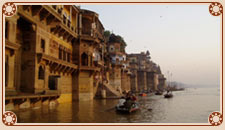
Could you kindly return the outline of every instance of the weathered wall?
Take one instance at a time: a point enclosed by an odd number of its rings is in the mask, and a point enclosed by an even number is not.
[[[149,90],[153,90],[151,91],[155,90],[154,87],[154,73],[152,72],[147,72],[147,89]]]
[[[5,58],[6,56],[5,60],[9,59],[8,60],[8,72],[4,72],[8,74],[7,81],[6,91],[6,95],[10,95],[14,94],[15,90],[14,81],[14,73],[15,59],[15,55],[10,55],[10,51],[9,49],[5,49]],[[6,80],[6,77],[5,78]]]
[[[121,69],[116,67],[114,68],[111,70],[110,69],[109,76],[109,84],[117,90],[120,90],[118,91],[122,92],[121,87]]]
[[[130,76],[130,82],[131,90],[134,92],[138,92],[138,85],[137,81],[138,83],[137,78],[137,71],[132,71],[133,74]]]
[[[165,89],[166,85],[165,79],[163,78],[159,78],[159,80],[158,89],[162,90]]]
[[[138,86],[139,92],[141,92],[147,90],[147,86],[146,77],[146,72],[142,71],[138,71],[137,73],[138,75],[137,80],[138,78]]]
[[[93,93],[93,75],[91,75],[89,71],[83,71],[79,72],[79,101],[90,100],[92,100],[94,96]]]
[[[59,82],[58,80],[59,83],[58,88],[59,86],[58,90],[60,94],[60,98],[58,100],[59,103],[68,102],[72,102],[72,77],[69,73],[69,75],[65,74],[63,76],[62,74],[60,78],[58,78]]]
[[[126,91],[127,92],[131,90],[130,87],[130,76],[125,72],[121,72],[121,86],[122,92]]]
[[[154,89],[157,90],[158,90],[158,85],[159,83],[158,78],[158,74],[154,73]]]
[[[79,100],[79,72],[76,72],[72,74],[72,100],[76,101]]]
[[[20,78],[21,76],[20,87],[20,91],[25,92],[33,93],[34,92],[35,76],[35,65],[36,61],[35,56],[36,56],[35,52],[36,46],[36,25],[33,25],[26,20],[21,18],[20,20],[19,18],[19,23],[17,23],[17,30],[19,35],[17,35],[17,39],[18,41],[21,45],[21,73]],[[26,26],[25,24],[26,22]]]

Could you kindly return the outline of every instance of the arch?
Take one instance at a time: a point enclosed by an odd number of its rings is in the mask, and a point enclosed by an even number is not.
[[[44,72],[45,74],[45,72],[42,66],[39,66],[38,73],[38,79],[39,79],[43,80],[45,76]]]
[[[81,56],[81,62],[82,66],[88,66],[88,56],[84,51]]]

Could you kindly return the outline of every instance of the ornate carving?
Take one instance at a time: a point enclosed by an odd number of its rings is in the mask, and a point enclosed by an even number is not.
[[[4,113],[2,117],[2,120],[5,125],[10,126],[14,125],[16,123],[17,119],[16,115],[14,115],[16,114],[10,111],[8,111]]]
[[[221,113],[217,112],[213,112],[209,117],[209,121],[213,126],[217,126],[221,124],[223,121],[223,115]]]
[[[16,5],[15,4],[11,2],[9,2],[5,3],[2,7],[2,11],[4,15],[5,14],[7,16],[13,16],[16,12]]]
[[[214,16],[219,16],[222,12],[223,14],[223,7],[220,3],[216,2],[214,2],[210,4],[209,8],[209,12]]]

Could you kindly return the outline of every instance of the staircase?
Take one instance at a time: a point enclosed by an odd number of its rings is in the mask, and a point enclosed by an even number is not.
[[[122,94],[109,84],[104,82],[103,85],[103,87],[104,85],[107,91],[107,98],[118,98],[124,95]]]

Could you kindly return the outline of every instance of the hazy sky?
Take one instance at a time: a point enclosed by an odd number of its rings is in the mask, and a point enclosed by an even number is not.
[[[220,56],[220,17],[212,16],[209,12],[209,5],[81,5],[81,8],[85,9],[89,9],[98,13],[99,17],[105,28],[107,30],[113,31],[113,33],[121,35],[127,43],[126,53],[137,53],[143,51],[149,50],[153,61],[160,65],[163,73],[168,77],[167,71],[172,72],[172,80],[175,81],[191,84],[204,84],[208,85],[215,84],[219,84],[220,64],[221,57]]]

